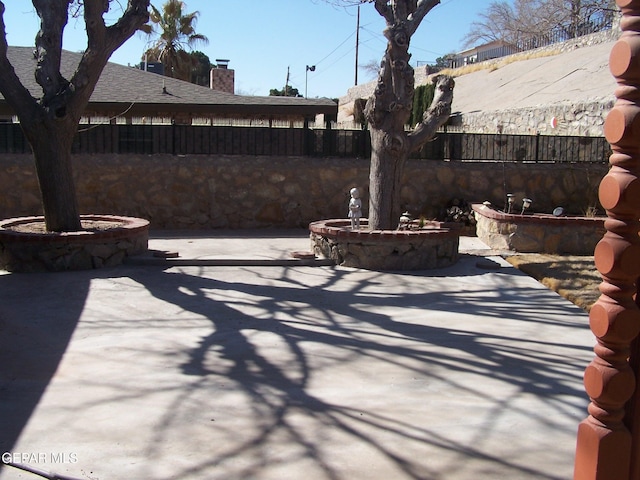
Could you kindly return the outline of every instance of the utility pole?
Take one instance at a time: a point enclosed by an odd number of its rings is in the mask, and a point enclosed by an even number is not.
[[[358,63],[359,41],[360,18],[360,5],[358,5],[357,8],[357,18],[356,37],[355,60],[355,80],[354,85],[358,85]]]
[[[287,69],[286,84],[285,82],[284,96],[287,97],[288,95],[288,86],[290,75],[290,68],[288,65]]]

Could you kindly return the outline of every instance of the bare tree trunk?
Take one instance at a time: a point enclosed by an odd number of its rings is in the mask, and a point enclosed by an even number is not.
[[[46,225],[49,231],[76,231],[81,229],[71,164],[71,145],[80,120],[110,55],[148,21],[149,0],[128,0],[121,17],[114,23],[107,26],[103,17],[109,12],[109,1],[99,0],[86,0],[79,2],[86,27],[87,45],[82,57],[70,80],[65,79],[60,71],[62,55],[62,38],[71,7],[69,1],[31,0],[41,22],[35,41],[35,77],[42,90],[40,99],[36,99],[22,83],[7,57],[8,47],[4,20],[5,4],[0,0],[0,92],[20,120],[21,126],[33,150],[41,193]]]
[[[77,231],[82,229],[81,225],[72,170],[71,157],[71,145],[76,130],[75,125],[53,125],[44,123],[22,125],[33,151],[42,199],[46,226],[48,231]]]
[[[446,122],[450,114],[454,82],[450,77],[441,76],[436,78],[436,89],[431,107],[423,114],[423,119],[409,135],[404,130],[410,116],[414,93],[414,70],[409,64],[410,56],[408,52],[410,39],[424,17],[432,8],[439,4],[439,0],[396,0],[392,2],[376,0],[375,9],[385,18],[387,26],[383,33],[389,42],[382,60],[375,92],[369,99],[365,108],[365,115],[369,123],[372,143],[370,182],[369,225],[371,229],[395,229],[401,213],[400,194],[403,168],[410,153],[419,148],[434,136],[437,129]]]
[[[389,133],[378,129],[371,129],[371,135],[372,149],[370,169],[369,202],[369,224],[372,229],[391,229],[396,227],[401,213],[400,196],[402,171],[408,155],[404,152],[389,150],[384,142]]]

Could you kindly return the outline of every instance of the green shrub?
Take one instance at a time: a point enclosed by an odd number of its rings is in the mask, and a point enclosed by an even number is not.
[[[421,85],[415,88],[412,110],[410,119],[409,120],[409,125],[413,127],[422,120],[423,113],[428,109],[432,102],[434,97],[434,84],[424,84],[426,85]]]

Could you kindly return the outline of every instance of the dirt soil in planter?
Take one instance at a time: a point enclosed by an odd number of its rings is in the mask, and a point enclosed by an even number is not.
[[[519,254],[506,257],[507,261],[526,274],[534,278],[547,287],[573,303],[588,312],[600,295],[598,287],[602,281],[601,275],[596,269],[593,256],[571,256],[544,254]]]
[[[52,233],[54,232],[47,231],[45,225],[44,221],[33,221],[35,222],[23,223],[7,227],[5,229],[22,233],[34,233],[41,234]],[[122,222],[118,222],[98,220],[86,220],[82,219],[81,223],[83,230],[90,231],[104,231],[120,227],[125,224]]]

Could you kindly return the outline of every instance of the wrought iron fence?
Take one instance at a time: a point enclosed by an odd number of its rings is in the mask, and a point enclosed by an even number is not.
[[[607,163],[611,153],[610,145],[603,137],[557,136],[455,133],[440,133],[419,152],[413,156],[417,158],[430,158],[457,161],[493,161],[551,163]]]
[[[117,125],[105,124],[97,126],[82,126],[75,139],[72,149],[73,154],[105,154],[244,155],[334,157],[367,158],[372,154],[369,132],[363,129],[332,129],[219,126],[163,125]],[[412,158],[431,160],[464,161],[546,162],[606,163],[611,153],[609,144],[604,137],[485,134],[442,131],[421,149],[413,154]],[[0,153],[30,153],[30,147],[17,123],[0,123]]]
[[[613,10],[592,18],[586,21],[579,23],[569,23],[564,25],[560,25],[543,34],[531,36],[517,40],[515,43],[519,51],[524,51],[546,46],[602,31],[609,30],[613,27],[614,17]]]
[[[614,15],[608,12],[581,23],[560,25],[546,32],[535,35],[523,36],[519,38],[505,38],[501,46],[485,50],[480,47],[474,53],[467,55],[455,55],[449,58],[449,68],[458,68],[469,64],[502,57],[516,53],[523,52],[567,41],[576,38],[598,32],[613,29]]]

